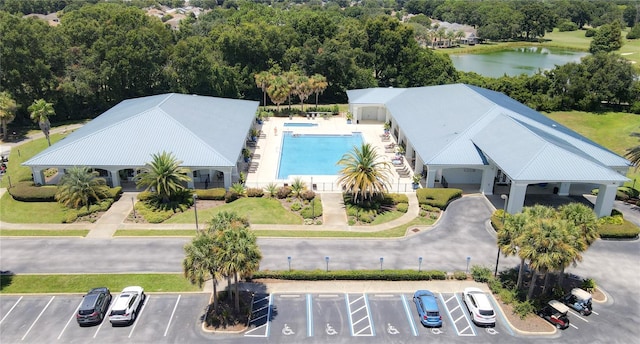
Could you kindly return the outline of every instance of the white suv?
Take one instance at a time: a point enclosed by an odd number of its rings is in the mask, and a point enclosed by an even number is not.
[[[477,325],[495,326],[496,316],[495,312],[486,294],[481,289],[472,287],[464,288],[463,296],[464,294],[464,301],[472,317],[473,322]]]
[[[125,324],[129,324],[135,321],[136,315],[141,305],[145,299],[145,296],[143,288],[139,286],[131,286],[123,289],[113,303],[109,316],[109,320],[112,325]]]

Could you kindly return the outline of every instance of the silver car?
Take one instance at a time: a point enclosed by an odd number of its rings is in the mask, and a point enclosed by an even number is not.
[[[473,287],[464,288],[463,297],[464,295],[464,301],[472,317],[473,322],[477,325],[486,326],[495,326],[496,319],[496,315],[487,295],[481,289]]]
[[[131,286],[123,289],[121,293],[117,297],[113,303],[109,316],[109,320],[112,325],[127,325],[133,323],[139,310],[145,299],[145,296],[143,288],[139,286]]]

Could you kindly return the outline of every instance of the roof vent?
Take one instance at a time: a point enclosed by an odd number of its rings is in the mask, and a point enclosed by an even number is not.
[[[557,127],[556,124],[552,124],[552,127],[555,127],[553,128]]]

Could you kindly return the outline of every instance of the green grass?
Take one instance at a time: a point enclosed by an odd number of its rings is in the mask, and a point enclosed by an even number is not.
[[[9,187],[9,178],[13,184],[20,181],[28,181],[32,180],[31,173],[31,169],[28,167],[20,165],[24,162],[28,160],[48,147],[47,139],[41,138],[20,145],[12,148],[10,155],[10,160],[7,169],[6,175],[2,179],[1,187]],[[68,135],[69,134],[50,134],[51,143],[53,144]]]
[[[610,112],[600,114],[575,111],[570,112],[555,112],[546,114],[548,117],[568,127],[582,135],[605,147],[619,155],[624,156],[627,149],[640,144],[639,139],[629,136],[633,132],[640,132],[640,116],[626,113]],[[640,180],[640,173],[632,168],[626,176],[632,181],[626,183],[627,186],[632,186],[634,178]]]
[[[151,274],[93,274],[27,275],[1,276],[2,283],[1,283],[0,293],[26,293],[85,293],[92,288],[103,286],[108,287],[113,293],[117,293],[124,288],[131,285],[138,285],[143,287],[146,292],[193,292],[202,291],[196,286],[192,285],[184,278],[182,274],[162,274],[155,273]]]
[[[67,211],[65,207],[59,203],[55,202],[21,202],[14,200],[7,191],[0,199],[0,220],[11,223],[62,223],[66,218],[65,212]],[[37,213],[37,217],[33,215]]]
[[[384,211],[384,212],[377,214],[374,220],[369,224],[372,225],[377,225],[386,223],[396,219],[399,218],[404,215],[404,213],[397,211]]]
[[[222,211],[234,212],[242,216],[246,216],[251,224],[303,224],[302,218],[296,214],[292,213],[283,207],[278,200],[267,198],[260,198],[248,197],[246,198],[241,198],[233,202],[229,203],[213,208],[198,210],[198,214],[199,222],[204,225],[207,222],[216,214]],[[191,209],[183,213],[178,214],[163,222],[164,223],[195,223],[195,217],[194,210]]]
[[[9,229],[2,229],[0,232],[0,236],[63,236],[86,237],[90,230],[78,229],[53,230],[43,229],[23,229],[19,230]]]

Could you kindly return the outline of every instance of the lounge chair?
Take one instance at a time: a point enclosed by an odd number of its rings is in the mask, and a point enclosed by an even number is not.
[[[402,159],[392,159],[392,164],[398,166],[403,165],[404,163]]]
[[[385,149],[395,149],[396,144],[395,143],[391,143],[387,145],[385,145]]]

